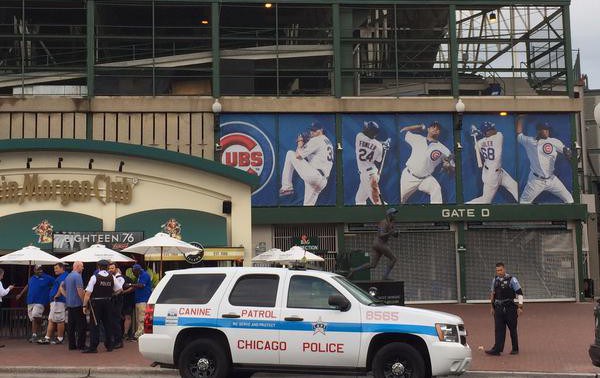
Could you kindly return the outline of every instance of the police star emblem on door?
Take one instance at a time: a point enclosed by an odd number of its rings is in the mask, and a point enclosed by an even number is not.
[[[324,323],[321,318],[320,315],[317,321],[318,322],[312,323],[313,333],[313,335],[316,335],[318,333],[322,333],[320,334],[326,335],[326,333],[327,323]]]

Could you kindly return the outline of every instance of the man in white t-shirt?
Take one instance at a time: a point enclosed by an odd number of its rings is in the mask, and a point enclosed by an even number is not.
[[[9,292],[13,289],[14,285],[10,285],[6,288],[5,289],[2,283],[2,279],[4,278],[4,271],[1,267],[0,270],[0,311],[2,307],[2,298],[9,294]],[[4,344],[0,344],[0,348],[1,348],[5,346]]]

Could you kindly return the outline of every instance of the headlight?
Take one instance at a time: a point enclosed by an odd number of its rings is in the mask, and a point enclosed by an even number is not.
[[[435,325],[438,335],[440,341],[449,342],[459,342],[459,335],[457,325],[436,323]]]

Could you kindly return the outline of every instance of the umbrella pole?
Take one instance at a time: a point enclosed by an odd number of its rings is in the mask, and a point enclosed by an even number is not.
[[[160,270],[159,277],[162,278],[163,274],[163,247],[161,246],[160,263]]]

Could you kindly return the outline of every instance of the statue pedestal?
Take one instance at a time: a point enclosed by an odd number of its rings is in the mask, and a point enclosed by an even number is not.
[[[377,298],[384,301],[385,304],[390,305],[397,305],[404,306],[404,281],[391,281],[387,280],[385,281],[354,281],[355,284],[364,290],[368,292],[375,288]]]

